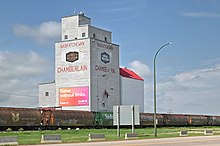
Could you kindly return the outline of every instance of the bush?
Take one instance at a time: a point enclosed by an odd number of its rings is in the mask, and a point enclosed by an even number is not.
[[[62,130],[62,128],[58,128],[57,130]]]
[[[13,130],[11,128],[7,128],[6,131],[9,132]]]
[[[18,132],[19,131],[24,131],[24,129],[23,128],[19,128]]]

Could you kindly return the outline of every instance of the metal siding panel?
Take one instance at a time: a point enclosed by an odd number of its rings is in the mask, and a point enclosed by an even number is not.
[[[144,82],[140,80],[136,80],[127,78],[121,76],[121,104],[124,105],[130,105],[134,104],[135,105],[139,105],[140,109],[140,112],[144,112]]]
[[[56,84],[56,90],[57,100],[56,104],[59,105],[59,88],[71,87],[75,87],[88,86],[88,88],[90,84],[89,80],[90,76],[90,53],[89,49],[90,47],[90,43],[89,39],[84,39],[80,40],[77,40],[65,42],[56,43],[56,68],[55,72]],[[73,63],[64,61],[63,58],[65,54],[66,53],[71,51],[74,51],[79,52],[79,59]],[[59,74],[58,69],[60,67],[67,67],[69,66],[75,66],[79,68],[82,66],[86,66],[88,68],[85,70],[78,70],[66,72],[60,72]],[[90,110],[90,105],[88,106],[75,106],[65,107],[65,109],[69,109]],[[71,44],[71,43],[75,44],[79,43],[83,43],[83,45],[75,46],[71,45],[60,49],[61,45],[67,44]],[[90,99],[90,94],[89,96],[89,101]]]
[[[104,46],[110,46],[110,43],[105,42],[97,40],[93,40],[91,46],[91,83],[93,88],[92,89],[92,109],[96,111],[112,111],[113,109],[113,105],[120,105],[119,88],[119,48],[117,45],[111,44],[112,48],[112,50]],[[101,60],[101,53],[102,53],[105,52],[108,54],[111,54],[109,63],[103,63]],[[104,97],[105,90],[107,92],[109,96],[108,98]],[[114,69],[114,74],[111,69]],[[100,45],[97,44],[102,44]]]
[[[55,83],[51,83],[49,84],[45,84],[39,85],[39,106],[42,107],[54,107],[56,104],[56,96],[55,87]],[[49,92],[49,96],[45,96],[45,92]]]

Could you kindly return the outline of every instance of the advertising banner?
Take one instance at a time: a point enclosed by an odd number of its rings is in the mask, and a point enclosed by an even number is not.
[[[62,106],[88,106],[89,104],[89,88],[88,86],[85,86],[81,87],[75,87],[63,88],[59,88],[59,105]]]

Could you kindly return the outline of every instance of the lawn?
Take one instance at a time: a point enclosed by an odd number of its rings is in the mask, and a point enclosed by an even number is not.
[[[124,137],[125,133],[130,133],[132,129],[128,129],[122,128],[124,129],[120,129],[120,137],[117,136],[117,130],[115,129],[86,129],[74,130],[76,129],[68,130],[53,130],[25,131],[20,131],[0,132],[0,136],[17,136],[19,144],[23,145],[32,144],[40,144],[41,140],[41,136],[44,134],[60,134],[62,138],[63,143],[87,142],[89,133],[100,133],[105,134],[106,139],[107,141],[116,140],[124,140]],[[189,134],[189,136],[192,136],[203,135],[204,130],[213,130],[215,135],[216,135],[220,134],[220,127],[164,127],[162,128],[158,128],[157,130],[158,134],[158,138],[173,137],[177,137],[179,136],[179,132],[183,130],[187,130]],[[138,133],[138,139],[146,139],[155,138],[154,135],[154,129],[152,128],[142,128],[138,129],[135,129],[135,132]]]

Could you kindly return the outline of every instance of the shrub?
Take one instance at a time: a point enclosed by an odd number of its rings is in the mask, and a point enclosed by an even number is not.
[[[9,132],[13,130],[11,128],[7,128],[6,131]]]

